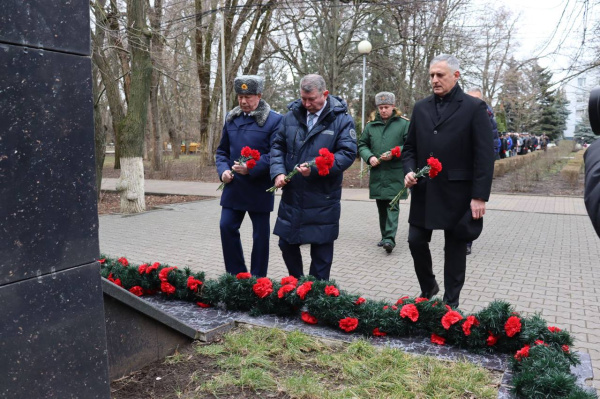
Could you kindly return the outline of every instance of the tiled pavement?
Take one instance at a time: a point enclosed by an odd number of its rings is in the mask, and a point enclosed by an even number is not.
[[[461,309],[467,312],[478,311],[493,299],[502,299],[514,304],[517,311],[526,313],[539,312],[549,323],[571,331],[577,339],[576,350],[590,353],[596,378],[592,384],[600,390],[600,240],[595,234],[581,198],[502,195],[493,195],[489,202],[482,235],[473,245],[473,254],[468,257],[466,282],[461,295]],[[110,215],[100,216],[100,248],[104,254],[125,256],[133,262],[154,261],[205,271],[208,278],[218,277],[224,270],[218,225],[220,214],[219,200],[215,199],[171,206],[132,216]],[[404,295],[417,295],[419,290],[406,240],[408,227],[407,220],[408,202],[402,202],[396,249],[389,255],[375,245],[379,238],[376,207],[364,189],[344,189],[343,194],[340,236],[335,245],[332,276],[343,289],[372,298],[394,300]],[[215,183],[146,181],[146,192],[218,196]],[[277,237],[271,235],[269,277],[280,278],[287,274],[277,243]],[[443,232],[435,231],[431,245],[435,271],[441,286],[443,275]],[[248,221],[242,225],[241,234],[247,260],[251,245],[251,225]],[[115,179],[104,179],[102,188],[109,189],[114,186]],[[310,262],[309,247],[302,248],[306,265]],[[273,211],[271,220],[273,227],[276,215]]]

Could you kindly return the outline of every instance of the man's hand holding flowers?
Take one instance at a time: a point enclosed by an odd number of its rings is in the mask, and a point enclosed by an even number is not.
[[[234,161],[234,165],[231,170],[227,170],[222,173],[221,179],[223,182],[218,188],[217,190],[223,190],[226,184],[230,183],[234,177],[234,173],[237,173],[241,175],[247,175],[250,169],[252,169],[256,166],[256,162],[260,160],[260,152],[247,146],[244,146],[241,151],[241,157],[236,161]]]
[[[316,166],[319,176],[327,176],[335,161],[335,155],[326,148],[321,148],[317,157],[311,161],[300,164],[295,166],[294,170],[284,176],[283,174],[276,176],[274,186],[266,191],[274,193],[280,188],[286,185],[297,173],[301,173],[303,177],[308,177],[310,175],[312,166]]]
[[[437,176],[442,169],[442,164],[437,158],[431,157],[427,159],[427,165],[421,169],[416,172],[410,172],[406,174],[405,179],[405,186],[396,196],[390,203],[390,208],[395,208],[399,201],[401,197],[407,189],[412,187],[417,184],[417,180],[422,177],[426,175],[431,179]]]
[[[362,177],[369,171],[374,167],[380,165],[381,161],[389,161],[395,158],[399,158],[401,154],[401,150],[400,146],[397,146],[391,150],[384,153],[378,158],[374,156],[371,156],[368,161],[369,161],[369,166],[360,173],[359,177]]]

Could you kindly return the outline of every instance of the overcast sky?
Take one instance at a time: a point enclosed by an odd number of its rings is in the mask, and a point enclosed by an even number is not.
[[[517,38],[520,45],[519,51],[515,54],[516,58],[524,59],[536,56],[549,54],[562,45],[559,49],[559,54],[544,57],[539,61],[542,66],[551,68],[558,76],[565,73],[559,71],[569,67],[571,63],[571,57],[580,44],[582,36],[582,27],[586,25],[582,11],[581,1],[575,0],[502,0],[502,5],[512,10],[516,14],[520,14]],[[597,17],[597,10],[590,10],[588,17],[588,27],[593,25],[593,19]],[[552,37],[552,41],[548,42]]]

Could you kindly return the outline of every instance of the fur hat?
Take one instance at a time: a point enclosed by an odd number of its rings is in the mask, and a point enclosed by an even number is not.
[[[257,75],[243,75],[235,78],[234,83],[234,87],[236,94],[240,94],[243,95],[247,94],[252,95],[262,94],[264,86],[264,79]]]
[[[380,92],[375,95],[375,102],[376,106],[383,105],[395,105],[395,96],[393,93],[389,92]]]

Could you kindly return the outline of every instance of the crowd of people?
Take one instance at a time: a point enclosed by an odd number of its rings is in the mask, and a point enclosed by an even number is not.
[[[497,145],[498,150],[497,159],[502,159],[513,156],[526,154],[538,150],[542,150],[546,151],[550,141],[548,137],[543,134],[539,136],[527,133],[520,133],[508,132],[500,135],[498,144]]]

